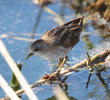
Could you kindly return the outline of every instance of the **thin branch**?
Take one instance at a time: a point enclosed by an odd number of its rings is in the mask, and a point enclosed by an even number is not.
[[[92,57],[91,58],[91,64],[94,65],[100,62],[106,61],[105,60],[105,59],[110,53],[110,49],[108,49]],[[77,64],[72,66],[65,70],[60,72],[61,75],[70,74],[72,73],[70,72],[73,72],[80,68],[85,68],[87,64],[87,59],[84,60]],[[48,83],[44,80],[46,79],[41,78],[40,80],[29,86],[32,88],[38,87],[39,86],[45,83]],[[21,94],[24,93],[24,90],[22,89],[21,89],[16,92],[18,96],[19,95]],[[57,72],[53,73],[56,74],[56,73]]]
[[[108,50],[105,50],[100,53],[95,55],[96,56],[91,57],[91,64],[94,65],[100,62],[106,61],[105,60],[105,59],[110,53],[110,49],[106,49]],[[82,68],[86,67],[87,63],[87,59],[84,60],[77,64],[70,67],[66,70],[65,69],[62,73],[61,71],[61,74],[66,74],[66,73],[74,71],[78,68]]]

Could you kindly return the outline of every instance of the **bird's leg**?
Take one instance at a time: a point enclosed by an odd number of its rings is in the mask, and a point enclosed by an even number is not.
[[[60,63],[58,70],[53,74],[47,75],[42,78],[48,80],[46,81],[52,80],[50,81],[55,80],[58,78],[59,80],[60,76],[59,78],[60,74],[59,71],[60,73],[61,69],[66,62],[67,61],[67,57],[66,55],[63,59],[63,62],[61,58],[59,58],[59,65]]]
[[[58,62],[58,66],[60,66],[62,62],[62,58],[59,58]]]
[[[70,65],[69,64],[65,62],[66,65],[70,67]],[[67,61],[68,60],[68,56],[66,56]]]
[[[63,59],[63,60],[58,69],[57,72],[60,72],[61,70],[61,69],[66,62],[68,57],[66,55]]]

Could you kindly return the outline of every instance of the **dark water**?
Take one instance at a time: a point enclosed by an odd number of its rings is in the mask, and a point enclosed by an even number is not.
[[[28,53],[30,44],[30,39],[33,39],[33,37],[29,35],[34,31],[35,31],[35,37],[34,38],[34,39],[38,39],[43,33],[59,24],[54,21],[55,16],[53,16],[47,12],[43,11],[40,21],[39,25],[36,30],[35,30],[34,29],[36,21],[36,18],[39,12],[40,8],[34,4],[31,0],[0,0],[0,36],[5,44],[7,48],[13,59],[17,62],[20,60],[22,62],[25,58]],[[68,88],[66,91],[66,93],[71,100],[109,100],[110,96],[109,93],[110,79],[109,75],[110,71],[108,68],[107,71],[101,73],[102,79],[104,80],[105,86],[101,81],[98,75],[94,72],[92,75],[89,85],[88,89],[86,89],[86,83],[88,79],[89,72],[88,70],[84,70],[80,72],[74,73],[69,76],[66,82],[67,82]],[[75,64],[75,63],[79,62],[85,58],[87,58],[86,55],[86,51],[88,51],[89,50],[87,44],[83,38],[85,35],[89,35],[87,36],[94,47],[93,53],[90,49],[90,55],[94,54],[94,53],[99,52],[105,49],[110,47],[109,40],[105,41],[99,34],[99,30],[94,28],[91,24],[90,21],[85,22],[88,23],[84,29],[84,30],[81,35],[81,39],[80,41],[73,49],[68,55],[69,55],[69,59],[68,63],[71,65]],[[35,57],[33,56],[23,64],[23,67],[22,72],[27,80],[31,84],[38,80],[46,73],[47,73],[51,72],[53,68],[52,67],[50,63],[50,62],[43,60],[39,57]],[[44,85],[35,89],[35,92],[40,100],[54,100],[54,95],[52,91],[52,87],[55,85]],[[10,83],[12,73],[4,59],[0,54],[0,73],[6,80],[10,85]],[[64,17],[66,23],[68,21],[79,16],[74,13],[76,12],[72,10],[67,6],[66,5],[64,12]],[[61,3],[56,3],[58,4],[54,4],[47,6],[51,9],[58,14],[62,13],[61,9],[62,5]],[[5,95],[1,88],[0,89],[0,97],[4,97]],[[23,100],[27,100],[27,98],[25,94],[23,94]],[[7,35],[8,37],[5,36]]]

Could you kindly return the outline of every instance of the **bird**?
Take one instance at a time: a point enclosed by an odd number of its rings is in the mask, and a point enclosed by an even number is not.
[[[60,72],[61,69],[66,62],[67,58],[67,55],[78,42],[79,42],[80,38],[80,34],[82,30],[83,24],[83,22],[84,16],[82,17],[80,17],[72,20],[62,25],[57,27],[50,30],[49,30],[42,35],[41,39],[36,40],[32,43],[30,47],[30,51],[27,57],[25,58],[27,59],[31,57],[32,55],[39,56],[44,59],[47,60],[52,61],[59,60],[59,67],[57,71],[58,72]],[[60,59],[63,58],[63,60]]]

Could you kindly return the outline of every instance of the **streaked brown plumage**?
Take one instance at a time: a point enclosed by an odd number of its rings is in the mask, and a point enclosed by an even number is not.
[[[77,18],[68,22],[61,26],[59,26],[51,30],[50,30],[43,34],[43,37],[42,35],[41,39],[34,41],[31,46],[30,53],[36,55],[37,55],[45,59],[50,60],[55,60],[59,58],[61,58],[67,55],[70,51],[79,41],[80,34],[82,30],[83,23],[83,19],[84,17],[80,18]],[[27,58],[29,57],[28,55]]]

